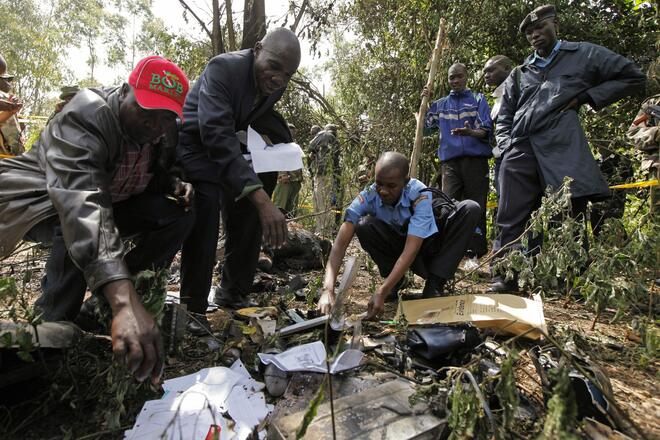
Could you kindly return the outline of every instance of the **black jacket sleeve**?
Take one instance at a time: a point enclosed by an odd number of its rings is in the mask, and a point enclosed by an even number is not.
[[[231,69],[221,57],[215,57],[209,64],[204,74],[198,81],[201,81],[197,111],[201,141],[207,151],[209,158],[217,165],[221,178],[231,190],[234,198],[238,197],[246,186],[261,185],[260,181],[252,169],[242,155],[240,144],[236,136],[235,117],[233,109],[236,101],[240,99],[238,93],[239,86],[232,82]]]

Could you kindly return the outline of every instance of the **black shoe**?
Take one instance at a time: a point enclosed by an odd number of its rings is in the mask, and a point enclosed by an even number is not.
[[[494,293],[518,292],[519,290],[518,285],[516,281],[506,281],[502,277],[496,276],[492,278],[488,291]]]
[[[443,278],[438,277],[434,275],[430,275],[426,281],[424,288],[422,292],[422,298],[432,298],[445,296],[444,288],[447,280]]]
[[[187,331],[194,336],[208,336],[213,334],[212,329],[210,324],[205,314],[190,313],[188,320],[187,327]]]
[[[238,309],[259,306],[256,303],[251,301],[247,298],[237,293],[231,292],[226,289],[222,287],[218,287],[215,291],[214,299],[214,303],[221,307],[233,309]]]

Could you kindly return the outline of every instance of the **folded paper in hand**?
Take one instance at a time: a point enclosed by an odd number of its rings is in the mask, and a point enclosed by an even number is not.
[[[540,339],[547,329],[543,312],[543,304],[540,296],[536,295],[533,300],[514,295],[504,294],[469,294],[454,296],[406,301],[402,302],[397,314],[398,320],[402,312],[410,325],[441,324],[449,324],[469,322],[480,328],[494,328],[508,334],[521,335],[531,339]]]
[[[279,171],[291,171],[298,170],[303,168],[302,156],[303,152],[299,145],[295,143],[282,143],[269,146],[257,132],[249,126],[248,128],[247,145],[250,152],[253,168],[256,173]]]

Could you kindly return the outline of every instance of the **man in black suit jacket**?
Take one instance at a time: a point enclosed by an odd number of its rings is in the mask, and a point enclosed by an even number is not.
[[[300,61],[300,44],[294,33],[285,28],[278,28],[269,33],[251,49],[222,54],[212,58],[187,97],[183,110],[184,118],[178,149],[178,158],[196,192],[194,208],[196,213],[195,226],[183,245],[181,267],[181,298],[191,312],[196,314],[187,327],[192,334],[204,334],[210,329],[205,314],[215,260],[219,225],[219,212],[222,205],[225,230],[225,260],[220,288],[216,293],[215,301],[224,306],[238,308],[246,305],[246,295],[251,288],[262,239],[271,246],[278,247],[286,240],[287,230],[285,217],[271,201],[270,196],[275,185],[277,173],[256,174],[244,156],[248,152],[236,135],[250,125],[273,125],[273,106],[282,96]]]

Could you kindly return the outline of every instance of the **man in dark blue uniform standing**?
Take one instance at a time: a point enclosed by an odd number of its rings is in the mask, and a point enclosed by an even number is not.
[[[237,133],[247,129],[249,124],[259,132],[258,126],[270,125],[271,141],[290,142],[291,136],[285,122],[273,111],[273,106],[282,96],[291,77],[297,69],[301,55],[299,42],[294,33],[285,28],[277,28],[266,35],[254,48],[218,55],[210,61],[188,95],[184,108],[184,123],[180,133],[178,159],[195,188],[196,198],[194,204],[196,215],[195,226],[183,246],[181,268],[181,298],[191,312],[197,314],[187,327],[192,333],[203,334],[209,330],[205,314],[215,260],[219,226],[219,213],[222,206],[226,237],[225,244],[225,260],[220,287],[216,293],[215,302],[225,307],[240,308],[246,304],[246,296],[252,285],[262,239],[271,246],[278,247],[284,242],[287,232],[285,217],[269,198],[276,183],[277,173],[256,174],[248,162],[246,147],[239,140]],[[278,140],[272,137],[279,133]]]
[[[507,79],[496,126],[497,145],[504,153],[500,177],[500,199],[497,223],[500,232],[493,250],[504,252],[520,246],[518,239],[534,211],[540,207],[545,187],[559,188],[567,175],[573,179],[571,187],[573,210],[575,217],[585,212],[587,201],[609,197],[609,190],[589,147],[578,116],[580,105],[588,104],[597,111],[643,88],[645,76],[632,61],[605,48],[591,43],[560,41],[557,37],[558,24],[554,5],[544,5],[530,12],[521,23],[520,28],[535,51],[528,57],[523,65],[516,68]],[[507,281],[495,276],[490,290],[497,292],[517,290],[515,281]]]

